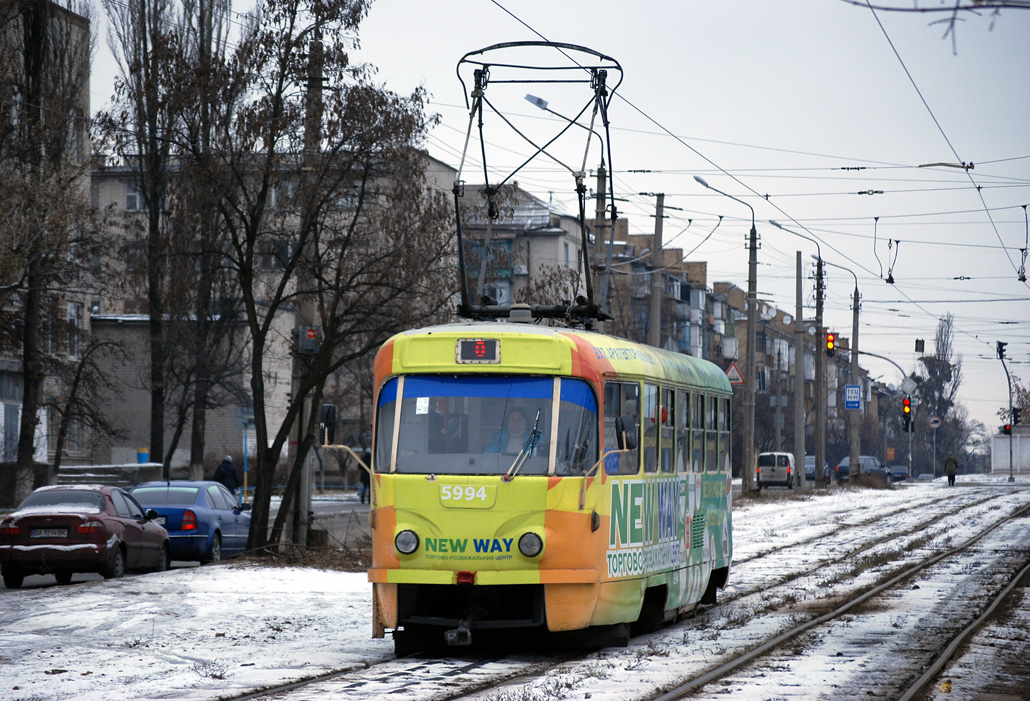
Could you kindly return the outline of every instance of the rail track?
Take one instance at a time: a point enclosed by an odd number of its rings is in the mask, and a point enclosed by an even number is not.
[[[938,494],[899,495],[897,503],[885,505],[878,513],[857,513],[844,507],[825,524],[809,524],[795,537],[779,532],[777,509],[767,509],[769,521],[757,524],[746,509],[739,517],[735,539],[739,556],[720,602],[685,621],[633,639],[629,647],[570,654],[475,654],[462,658],[423,656],[399,658],[359,668],[352,668],[237,697],[241,699],[275,699],[364,698],[389,694],[392,699],[434,699],[480,698],[495,701],[546,699],[574,688],[578,698],[725,698],[729,694],[808,698],[860,695],[895,698],[909,691],[934,666],[954,657],[954,647],[976,630],[974,622],[1030,560],[1030,496],[1026,489],[972,488],[950,492],[943,503]],[[823,692],[797,688],[798,666],[817,666]],[[805,508],[794,499],[784,502],[783,514],[796,521]],[[935,682],[932,674],[913,695]],[[1014,584],[1008,595],[1015,596],[1022,590]],[[679,671],[671,680],[669,666]],[[812,670],[800,677],[811,680]]]

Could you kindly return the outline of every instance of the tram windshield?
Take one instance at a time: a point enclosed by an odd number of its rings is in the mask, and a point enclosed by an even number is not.
[[[378,398],[375,458],[375,471],[419,474],[506,475],[517,460],[520,464],[516,471],[519,475],[579,475],[590,469],[598,459],[596,398],[585,381],[569,378],[461,375],[457,376],[408,376],[388,380]]]

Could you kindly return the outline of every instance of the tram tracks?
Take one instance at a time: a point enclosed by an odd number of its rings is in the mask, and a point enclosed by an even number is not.
[[[701,663],[688,673],[692,679],[711,672],[716,662],[703,664],[704,656],[720,663],[746,649],[758,648],[764,641],[753,636],[734,647],[722,643],[727,634],[738,635],[759,620],[758,629],[778,628],[773,638],[793,630],[785,639],[792,649],[807,650],[820,635],[809,630],[834,620],[846,622],[855,610],[876,600],[876,586],[913,577],[918,568],[933,567],[926,549],[937,550],[965,524],[993,522],[995,528],[1003,522],[998,516],[1004,507],[1004,496],[975,494],[936,510],[931,498],[841,527],[829,535],[802,539],[790,545],[756,554],[735,565],[731,588],[719,604],[699,612],[695,618],[633,640],[630,650],[611,648],[598,653],[521,657],[508,653],[498,657],[454,659],[396,658],[358,669],[353,668],[237,698],[333,698],[344,691],[348,698],[365,698],[387,693],[397,699],[544,699],[549,685],[575,683],[588,685],[620,667],[647,667],[649,654],[658,657],[670,649],[698,649]],[[773,563],[778,560],[798,561],[788,548],[811,549],[813,556],[790,571]],[[512,689],[539,689],[535,692],[510,694]],[[754,535],[754,526],[741,531]],[[859,602],[843,600],[865,596]]]
[[[787,671],[791,667],[782,654],[790,641],[806,635],[813,639],[800,645],[807,650],[815,646],[812,640],[818,639],[821,647],[826,648],[832,633],[828,629],[834,624],[851,627],[855,624],[845,618],[873,605],[879,597],[913,587],[910,582],[923,572],[937,566],[944,561],[967,555],[972,548],[1006,525],[1030,515],[1030,506],[1025,506],[993,523],[960,544],[924,558],[900,570],[883,575],[886,580],[856,591],[843,602],[835,602],[833,610],[782,630],[772,637],[734,655],[717,666],[651,698],[660,701],[695,697],[722,696],[726,694],[768,694],[768,687],[784,682],[773,678],[773,670]],[[847,694],[909,699],[916,698],[934,682],[939,672],[966,638],[978,629],[994,610],[1026,576],[1030,568],[1030,551],[1012,552],[1013,557],[995,565],[989,576],[1004,580],[986,605],[975,594],[954,592],[954,608],[985,609],[975,619],[956,622],[957,629],[943,629],[933,638],[925,638],[933,648],[911,651],[905,664],[884,672],[885,680],[858,679],[853,676],[841,682],[841,687],[847,687]],[[914,585],[916,589],[926,585],[934,579],[927,576]],[[723,680],[717,689],[705,694],[718,680]],[[940,577],[946,580],[951,574],[943,568]],[[788,655],[796,658],[798,645]],[[760,665],[762,669],[756,673],[754,668]],[[761,681],[755,685],[749,684],[757,679]],[[1015,575],[1010,571],[1018,565]],[[778,608],[770,605],[768,612]]]

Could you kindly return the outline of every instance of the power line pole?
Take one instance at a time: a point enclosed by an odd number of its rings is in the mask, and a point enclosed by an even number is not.
[[[295,423],[295,460],[290,463],[300,467],[300,480],[294,502],[292,542],[302,547],[307,545],[310,525],[311,501],[311,457],[305,448],[307,430],[312,414],[312,402],[310,392],[299,400],[301,386],[307,369],[305,344],[310,341],[316,344],[320,341],[316,323],[317,314],[314,296],[309,288],[311,277],[314,273],[312,266],[315,242],[313,217],[315,208],[309,194],[313,189],[314,172],[320,153],[322,105],[323,57],[321,18],[317,18],[309,55],[303,156],[299,183],[305,195],[301,225],[305,231],[306,240],[301,251],[297,274],[298,297],[295,316],[296,343],[292,366],[292,401],[302,401]]]
[[[796,482],[800,488],[805,489],[805,464],[804,387],[805,374],[804,369],[804,335],[803,312],[802,251],[796,251],[796,299],[795,322],[795,358],[794,389],[794,453],[796,477]]]
[[[652,241],[651,260],[651,280],[649,326],[649,344],[657,348],[661,347],[661,311],[662,291],[661,250],[663,243],[664,193],[657,193],[655,233]]]
[[[816,414],[815,433],[816,442],[815,449],[816,471],[816,480],[819,485],[829,484],[829,475],[825,473],[824,467],[826,463],[825,452],[826,437],[827,395],[826,358],[824,349],[821,347],[826,331],[823,325],[823,290],[824,286],[823,275],[823,262],[821,256],[817,259],[816,286],[816,323],[818,338],[816,350],[815,367]]]
[[[850,478],[852,482],[859,480],[861,467],[859,463],[860,445],[860,429],[862,410],[860,408],[849,411],[849,433],[850,443],[849,464]],[[850,367],[851,383],[860,387],[858,357],[859,309],[860,297],[856,278],[853,303],[853,325],[851,345],[851,362]]]

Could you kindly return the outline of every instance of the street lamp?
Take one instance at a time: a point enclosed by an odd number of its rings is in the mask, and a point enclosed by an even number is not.
[[[749,237],[749,255],[747,305],[747,342],[745,363],[744,426],[743,445],[744,459],[741,473],[742,483],[742,493],[751,492],[753,475],[756,466],[755,453],[755,405],[757,373],[756,360],[757,288],[757,235],[754,210],[750,204],[711,186],[702,177],[694,175],[694,180],[703,186],[746,206],[751,210],[752,222]]]
[[[830,475],[824,475],[825,456],[827,400],[826,395],[826,360],[822,349],[818,347],[821,341],[817,341],[815,357],[815,395],[816,413],[814,430],[815,438],[815,475],[817,484],[823,484],[824,479],[828,480]],[[825,332],[823,325],[823,263],[820,244],[818,240],[783,226],[776,221],[770,220],[770,224],[784,231],[813,242],[817,246],[816,293],[816,331],[818,339],[822,339]],[[800,307],[797,314],[799,328],[801,319]],[[802,339],[799,333],[797,342],[800,347]],[[801,358],[803,363],[803,352],[797,352]],[[799,373],[802,366],[798,366],[795,373]],[[803,400],[797,400],[800,406]],[[798,410],[796,407],[796,422]]]
[[[850,374],[852,383],[858,383],[858,336],[860,300],[857,275],[849,269],[833,263],[826,262],[826,264],[848,272],[855,278],[855,284],[853,304],[853,328],[851,344],[851,355]],[[850,480],[854,481],[858,479],[859,474],[860,432],[861,408],[848,413],[850,446],[849,461]]]

